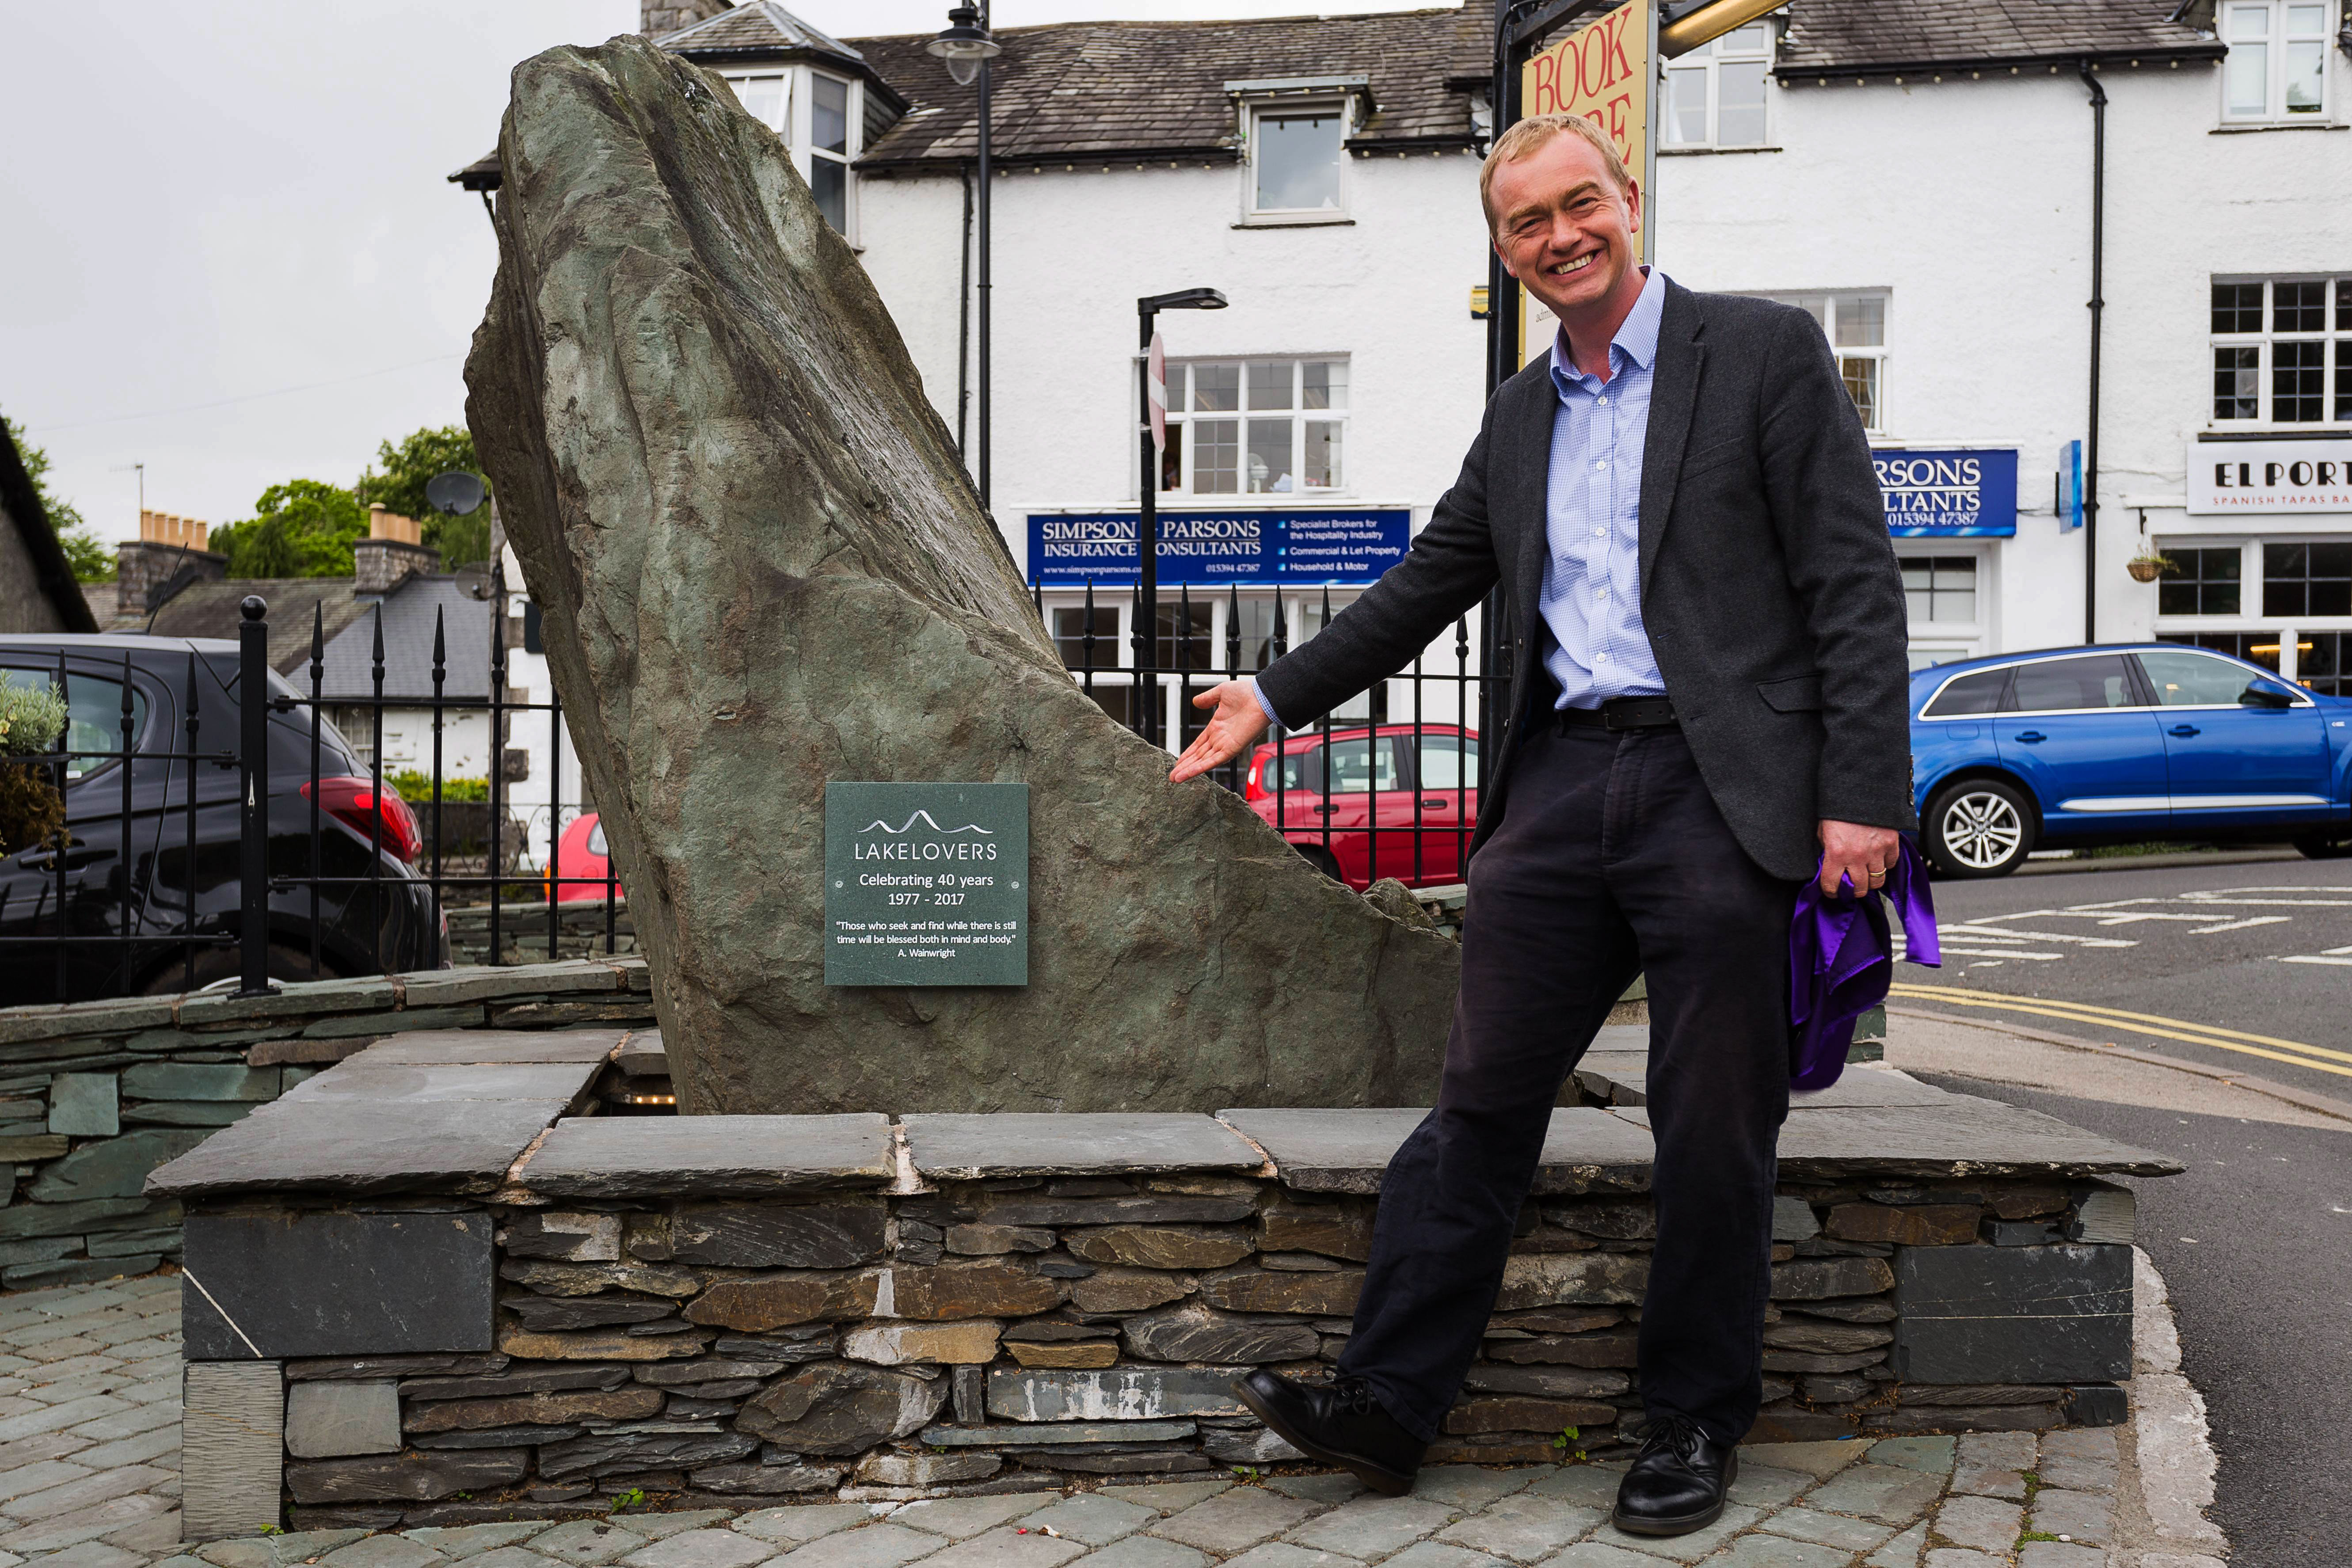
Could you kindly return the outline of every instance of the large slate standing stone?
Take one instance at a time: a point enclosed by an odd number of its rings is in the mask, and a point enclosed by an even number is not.
[[[1076,687],[1054,650],[874,288],[793,173],[788,149],[698,68],[634,38],[549,51],[520,66],[501,136],[500,271],[468,368],[468,417],[545,626],[546,647],[654,975],[653,997],[684,1112],[1202,1110],[1218,1105],[1395,1105],[1433,1094],[1459,963],[1454,943],[1395,920],[1310,868],[1233,794],[1205,781],[1168,785],[1168,754],[1125,731]],[[1021,988],[835,988],[822,980],[824,786],[832,780],[1027,782],[1032,791],[1030,984]]]

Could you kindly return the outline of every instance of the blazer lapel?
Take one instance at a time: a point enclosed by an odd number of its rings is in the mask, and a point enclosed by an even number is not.
[[[1695,406],[1705,352],[1699,338],[1702,322],[1691,292],[1669,279],[1662,317],[1643,456],[1638,523],[1639,563],[1642,595],[1646,600],[1654,579],[1654,567],[1670,515]]]
[[[1516,536],[1504,542],[1508,553],[1498,553],[1498,562],[1507,563],[1506,579],[1513,593],[1513,609],[1523,635],[1533,637],[1537,604],[1540,595],[1548,537],[1549,465],[1559,398],[1550,379],[1548,358],[1539,358],[1522,376],[1517,390],[1523,394],[1521,404],[1511,411],[1515,443],[1536,459],[1507,466],[1514,488],[1508,507],[1493,509],[1491,521],[1506,521]]]

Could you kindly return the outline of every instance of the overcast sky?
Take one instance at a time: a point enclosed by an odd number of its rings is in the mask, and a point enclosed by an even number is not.
[[[350,484],[385,438],[463,418],[462,360],[495,270],[495,242],[478,200],[444,179],[493,145],[512,64],[557,43],[593,43],[637,26],[637,0],[413,0],[380,4],[278,0],[43,5],[0,0],[0,407],[52,457],[51,482],[106,541],[136,536],[140,462],[149,507],[221,523],[248,516],[261,489],[292,477]],[[996,0],[996,26],[1109,16],[1175,19],[1299,14],[1309,0]],[[787,0],[788,9],[836,36],[938,30],[950,0]],[[1406,8],[1377,0],[1352,0],[1349,11]]]

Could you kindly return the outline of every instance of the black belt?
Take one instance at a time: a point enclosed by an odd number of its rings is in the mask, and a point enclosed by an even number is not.
[[[1665,697],[1628,696],[1610,700],[1596,709],[1566,708],[1554,710],[1558,725],[1562,732],[1570,728],[1584,728],[1620,731],[1675,728],[1679,725],[1671,701]]]

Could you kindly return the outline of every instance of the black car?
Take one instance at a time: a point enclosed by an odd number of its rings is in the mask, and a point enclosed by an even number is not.
[[[178,993],[238,974],[237,946],[146,939],[240,934],[239,769],[215,761],[237,751],[240,705],[238,647],[233,641],[121,635],[0,636],[0,682],[65,686],[70,716],[68,752],[115,753],[70,759],[64,795],[69,845],[62,851],[35,847],[0,859],[0,1005]],[[313,722],[293,688],[273,671],[268,735],[268,971],[273,979],[309,979],[326,978],[446,966],[447,929],[413,863],[422,845],[415,816],[391,788],[380,790],[331,721]],[[126,681],[131,739],[127,793],[122,761]]]

